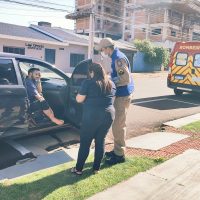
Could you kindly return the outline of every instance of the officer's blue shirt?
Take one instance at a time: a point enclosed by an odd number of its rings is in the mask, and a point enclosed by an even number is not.
[[[35,96],[39,94],[37,88],[37,84],[35,80],[28,78],[27,77],[25,81],[26,85],[26,86],[28,97],[31,103],[32,102],[36,100]]]
[[[84,102],[84,106],[91,107],[102,107],[107,108],[113,105],[114,98],[116,90],[114,83],[112,83],[112,89],[111,91],[103,92],[101,88],[96,82],[96,81],[92,79],[88,79],[84,81],[83,82],[79,91],[79,94],[82,95],[86,95],[86,99]]]
[[[112,70],[111,77],[113,80],[118,77],[117,72],[115,66],[115,62],[116,60],[124,58],[127,62],[129,67],[129,72],[130,70],[130,64],[128,60],[128,59],[125,54],[121,52],[118,48],[115,48],[111,56],[112,62],[111,66]],[[131,76],[131,81],[128,85],[124,86],[120,86],[116,88],[116,96],[118,97],[129,96],[134,90],[134,84],[133,79]]]

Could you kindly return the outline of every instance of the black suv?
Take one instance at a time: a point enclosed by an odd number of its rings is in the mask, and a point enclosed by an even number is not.
[[[13,54],[0,53],[0,138],[11,137],[16,137],[45,131],[57,128],[63,127],[63,126],[57,126],[49,121],[40,113],[29,113],[29,104],[25,84],[25,80],[28,70],[32,67],[40,68],[42,76],[41,80],[43,89],[43,94],[57,117],[64,120],[65,122],[64,126],[72,125],[79,127],[82,114],[82,106],[76,102],[75,98],[82,81],[88,78],[88,67],[92,60],[86,60],[79,63],[75,68],[70,78],[63,72],[48,63],[41,60],[25,56]]]

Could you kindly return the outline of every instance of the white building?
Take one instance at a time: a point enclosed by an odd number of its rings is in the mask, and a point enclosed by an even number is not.
[[[39,25],[31,25],[28,27],[4,23],[0,23],[0,52],[7,52],[21,54],[37,58],[42,59],[54,65],[60,69],[65,72],[72,72],[77,63],[87,58],[88,52],[88,36],[80,35],[76,34],[71,31],[64,29],[55,27],[51,27],[49,23],[44,22]],[[136,51],[133,45],[132,45],[118,41],[116,43],[119,48],[125,51],[132,63],[133,55]],[[111,70],[107,67],[111,64],[107,61],[102,61],[107,71]],[[94,55],[94,61],[102,62],[99,55]],[[95,37],[95,44],[99,43],[100,39]]]

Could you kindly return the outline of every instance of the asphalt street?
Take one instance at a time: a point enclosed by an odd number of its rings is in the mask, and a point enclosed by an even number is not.
[[[156,73],[154,74],[134,74],[135,86],[135,90],[132,103],[128,113],[127,119],[127,123],[128,131],[127,138],[129,138],[147,133],[152,132],[159,129],[163,122],[165,122],[183,117],[194,114],[200,112],[200,95],[194,94],[190,94],[184,93],[182,96],[178,97],[174,95],[173,90],[167,87],[167,73]]]

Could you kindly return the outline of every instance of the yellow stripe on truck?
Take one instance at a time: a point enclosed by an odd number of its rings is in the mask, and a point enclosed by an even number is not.
[[[187,65],[185,66],[177,66],[174,64],[172,67],[172,79],[171,81],[175,83],[190,84],[194,84],[192,83],[191,72],[193,61],[193,57],[191,56],[189,56]],[[182,80],[175,79],[175,76],[173,76],[177,74],[178,75],[183,75],[186,77]],[[174,56],[173,63],[175,63],[176,58],[176,56]]]

